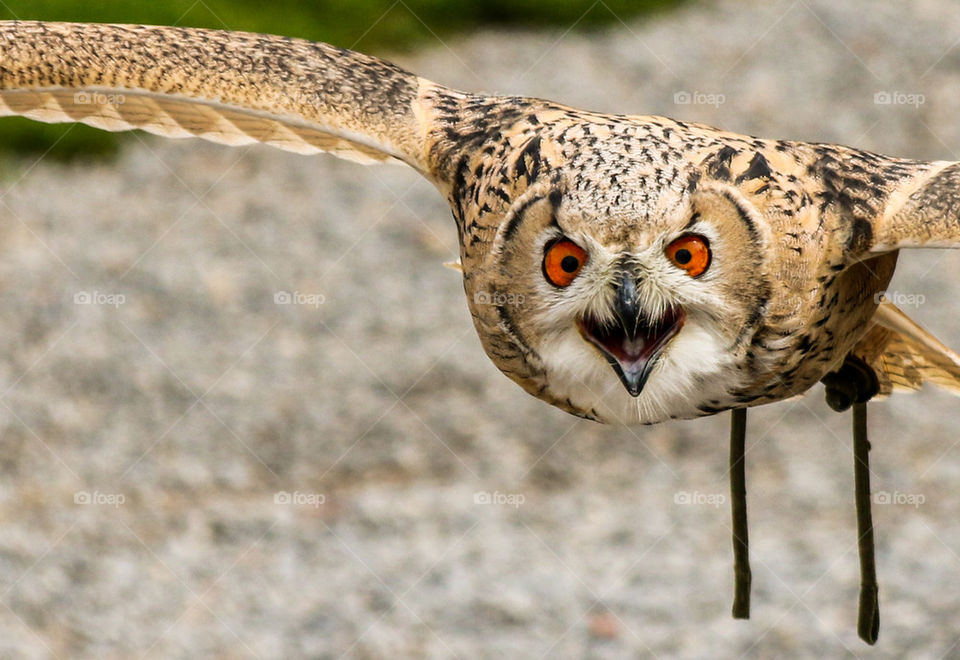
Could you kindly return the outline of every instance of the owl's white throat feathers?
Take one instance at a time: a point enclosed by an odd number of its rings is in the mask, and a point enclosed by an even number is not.
[[[547,337],[540,351],[553,395],[570,401],[577,408],[589,411],[601,421],[623,425],[650,424],[673,418],[685,419],[705,415],[699,407],[717,399],[724,399],[729,391],[739,384],[733,355],[726,349],[726,342],[695,315],[691,315],[672,339],[665,346],[652,367],[648,378],[638,396],[632,396],[602,353],[584,339],[575,326]]]

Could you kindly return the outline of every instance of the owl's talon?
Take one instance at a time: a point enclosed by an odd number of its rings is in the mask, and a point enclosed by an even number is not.
[[[855,403],[865,403],[879,392],[879,382],[875,372],[869,365],[860,358],[852,354],[847,356],[839,369],[824,376],[821,380],[824,386],[826,402],[835,412],[842,412],[848,409]]]

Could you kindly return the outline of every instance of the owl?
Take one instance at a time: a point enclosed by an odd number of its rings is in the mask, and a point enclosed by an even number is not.
[[[746,408],[801,395],[822,380],[833,408],[854,407],[854,451],[861,577],[859,633],[868,643],[876,642],[879,625],[869,506],[865,400],[898,389],[915,390],[928,381],[960,393],[960,358],[883,297],[901,248],[960,247],[960,163],[896,159],[843,146],[757,138],[663,117],[599,114],[533,98],[480,95],[450,89],[373,57],[323,44],[273,36],[186,28],[0,21],[0,115],[19,115],[46,122],[80,122],[110,131],[137,129],[168,137],[197,137],[232,146],[262,143],[302,154],[325,152],[363,163],[394,162],[409,165],[433,184],[449,203],[458,233],[464,291],[481,344],[496,366],[529,393],[576,416],[616,424],[648,424],[733,410],[731,462],[736,592],[734,616],[750,614],[743,450]]]
[[[662,117],[599,114],[533,98],[476,95],[444,87],[376,58],[326,45],[281,37],[186,28],[20,22],[0,22],[0,115],[20,115],[46,122],[80,122],[111,131],[138,129],[169,137],[198,137],[233,146],[260,142],[303,154],[326,152],[363,163],[404,162],[429,180],[449,202],[460,240],[460,268],[473,321],[485,351],[500,370],[534,396],[580,417],[618,424],[647,424],[769,403],[800,395],[854,355],[874,368],[882,395],[896,388],[917,389],[925,380],[960,390],[960,358],[882,298],[901,248],[960,246],[960,164],[891,158],[842,146],[755,138]]]

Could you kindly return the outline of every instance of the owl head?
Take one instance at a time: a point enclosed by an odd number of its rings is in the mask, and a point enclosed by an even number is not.
[[[498,232],[482,268],[487,277],[470,279],[466,290],[474,317],[486,329],[484,346],[495,363],[526,388],[568,410],[603,421],[645,423],[701,415],[745,383],[737,371],[759,321],[757,304],[765,298],[767,287],[760,274],[763,266],[763,238],[743,224],[737,198],[718,189],[677,196],[674,203],[637,223],[637,199],[618,199],[621,208],[613,213],[596,194],[581,194],[560,185],[514,206],[515,217]]]

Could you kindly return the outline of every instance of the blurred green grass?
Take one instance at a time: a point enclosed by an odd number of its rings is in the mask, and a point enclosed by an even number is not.
[[[3,0],[0,4],[0,19],[133,23],[189,26],[271,33],[304,38],[377,54],[413,48],[436,38],[485,26],[516,27],[570,26],[576,24],[577,29],[589,29],[676,6],[685,0],[564,0],[409,0],[390,2],[374,0],[339,0],[311,2],[287,0],[168,0],[132,3],[113,1],[66,0]],[[63,161],[83,157],[107,157],[117,152],[124,135],[103,132],[83,125],[43,124],[20,118],[0,119],[0,152],[19,154],[46,154]]]

